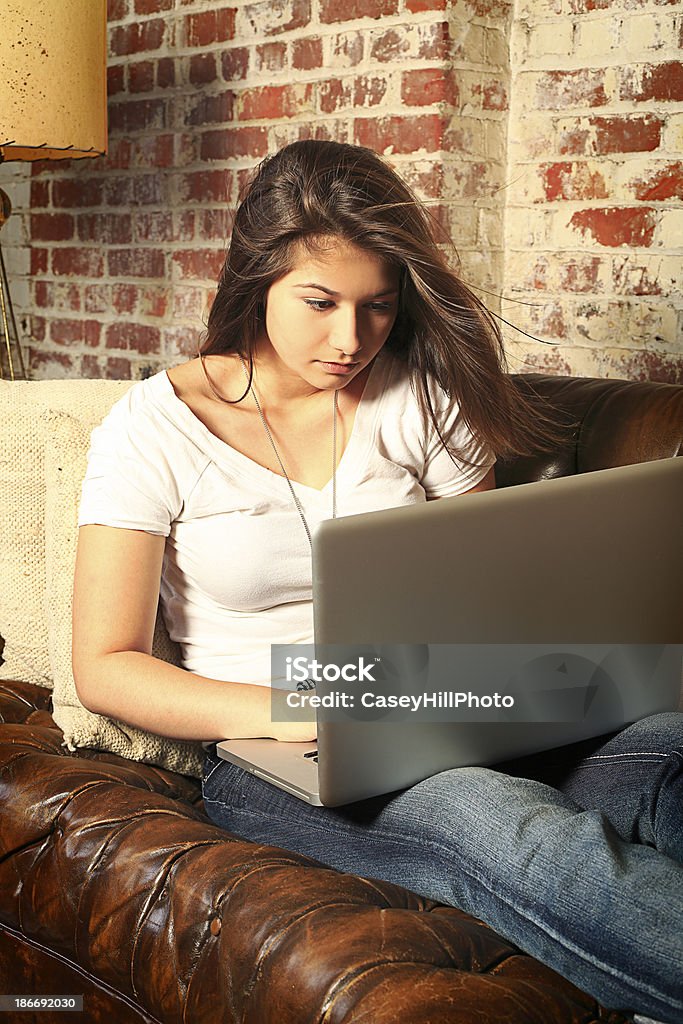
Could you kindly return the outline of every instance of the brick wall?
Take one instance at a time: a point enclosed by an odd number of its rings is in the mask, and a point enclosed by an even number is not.
[[[34,377],[82,376],[139,377],[194,354],[230,230],[232,208],[242,179],[262,156],[289,141],[310,136],[360,142],[384,153],[415,187],[455,240],[466,279],[482,290],[505,317],[550,344],[520,344],[514,331],[507,331],[514,367],[679,380],[673,289],[676,212],[671,204],[682,180],[675,163],[675,133],[681,134],[680,75],[672,55],[680,14],[672,4],[634,0],[520,0],[515,8],[502,0],[232,0],[109,0],[110,149],[108,158],[1,170],[17,211],[2,238],[16,287],[16,305],[31,334],[30,361]]]
[[[526,339],[509,342],[515,365],[564,373],[683,382],[681,269],[683,169],[680,160],[683,137],[683,66],[677,58],[683,34],[681,5],[663,0],[519,0],[512,39],[513,76],[509,136],[509,180],[505,226],[506,254],[504,316],[549,343],[541,346]]]

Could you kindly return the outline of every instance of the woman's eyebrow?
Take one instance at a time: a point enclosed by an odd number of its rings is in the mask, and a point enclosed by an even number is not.
[[[339,297],[340,293],[319,284],[312,282],[308,283],[298,284],[292,286],[296,288],[314,288],[334,297]],[[396,288],[390,288],[381,292],[369,298],[374,299],[386,296],[397,294],[399,290]]]

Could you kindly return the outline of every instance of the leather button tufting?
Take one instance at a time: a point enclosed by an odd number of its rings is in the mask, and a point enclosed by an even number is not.
[[[220,933],[221,929],[221,921],[218,917],[211,920],[210,926],[210,930],[212,935],[216,936]]]

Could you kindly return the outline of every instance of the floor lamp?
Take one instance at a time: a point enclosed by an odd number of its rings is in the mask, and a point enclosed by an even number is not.
[[[107,149],[106,91],[106,0],[4,0],[0,38],[0,162],[69,159],[101,156]],[[0,377],[14,379],[27,376],[12,305],[0,236]],[[11,203],[6,193],[0,189],[0,230],[10,215]]]

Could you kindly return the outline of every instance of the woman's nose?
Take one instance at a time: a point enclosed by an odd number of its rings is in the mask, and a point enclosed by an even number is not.
[[[348,355],[354,354],[360,350],[362,345],[359,335],[358,318],[354,311],[341,319],[335,327],[335,330],[331,339],[332,346],[335,350]]]

